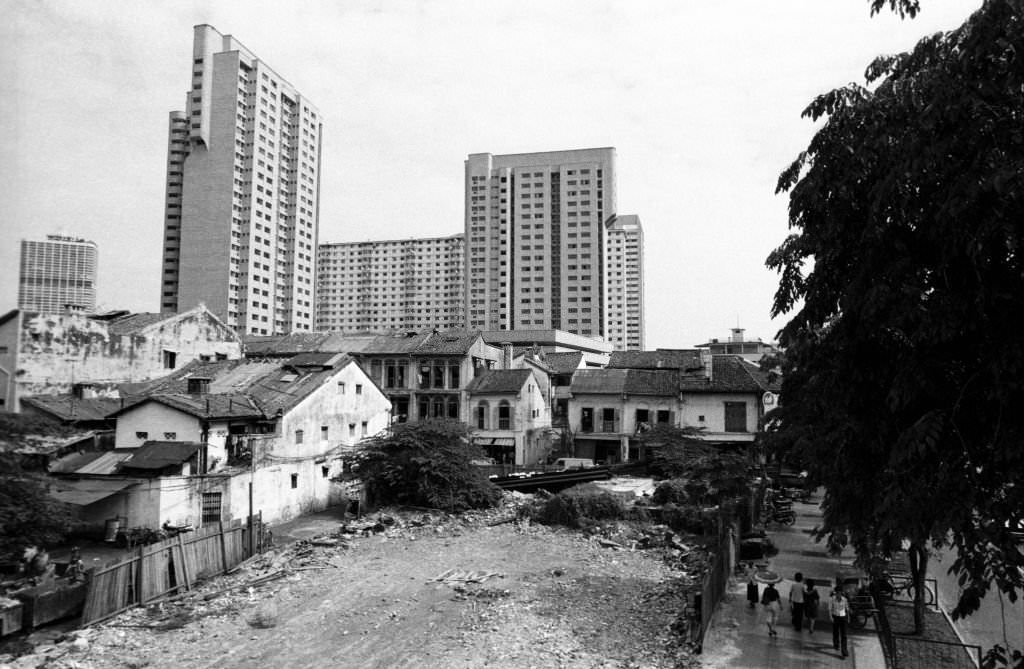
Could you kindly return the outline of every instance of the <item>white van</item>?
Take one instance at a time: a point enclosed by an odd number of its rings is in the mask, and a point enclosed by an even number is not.
[[[596,466],[592,459],[582,458],[559,458],[554,463],[555,467],[562,471],[573,469],[577,469],[592,468]]]

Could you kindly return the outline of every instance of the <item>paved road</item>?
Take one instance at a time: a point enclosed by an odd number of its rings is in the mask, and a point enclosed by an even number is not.
[[[1008,642],[1011,648],[1024,649],[1024,599],[1020,598],[1013,604],[1008,599],[990,591],[983,600],[980,610],[966,619],[955,621],[954,625],[966,643],[982,646],[982,654],[997,643],[1005,647]],[[960,592],[956,577],[946,572],[956,559],[956,549],[950,548],[943,551],[938,558],[932,558],[929,562],[929,576],[937,579],[939,586],[939,602],[943,610],[950,613],[955,606]]]

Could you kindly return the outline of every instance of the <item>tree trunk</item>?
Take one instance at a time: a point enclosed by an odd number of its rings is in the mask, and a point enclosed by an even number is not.
[[[913,542],[908,550],[909,564],[911,572],[911,577],[914,588],[914,635],[923,635],[925,624],[925,582],[929,557],[927,547]]]

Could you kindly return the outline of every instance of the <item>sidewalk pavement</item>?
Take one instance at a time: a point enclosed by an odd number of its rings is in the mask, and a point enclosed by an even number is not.
[[[773,638],[768,635],[763,607],[759,605],[750,610],[746,598],[746,582],[740,578],[731,578],[726,594],[716,611],[705,639],[701,658],[705,667],[794,669],[827,668],[885,669],[886,665],[880,640],[872,620],[865,629],[848,631],[849,658],[843,659],[832,646],[832,626],[827,612],[828,598],[837,570],[852,563],[852,555],[845,553],[838,557],[828,556],[823,543],[815,543],[809,532],[822,521],[817,496],[811,504],[793,503],[798,518],[793,526],[770,525],[768,533],[780,552],[769,561],[769,569],[785,579],[776,585],[784,604],[777,627],[778,636]],[[795,572],[802,572],[805,577],[814,578],[821,598],[821,610],[814,633],[794,630],[788,608],[788,596]]]

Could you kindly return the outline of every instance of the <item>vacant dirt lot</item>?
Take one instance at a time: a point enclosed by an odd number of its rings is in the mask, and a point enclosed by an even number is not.
[[[204,596],[231,583],[241,584],[266,572],[248,571],[206,584],[197,596],[169,604],[131,611],[83,633],[80,640],[37,650],[36,658],[48,657],[48,667],[339,667],[564,667],[569,668],[696,667],[670,628],[681,609],[680,573],[668,567],[661,549],[651,551],[608,548],[578,532],[535,525],[521,529],[510,523],[495,526],[448,517],[428,524],[355,539],[347,548],[318,548],[307,564],[328,564],[326,568],[303,567],[284,578],[249,590],[243,586],[205,601]],[[480,583],[441,582],[432,580],[450,570],[488,577]]]

